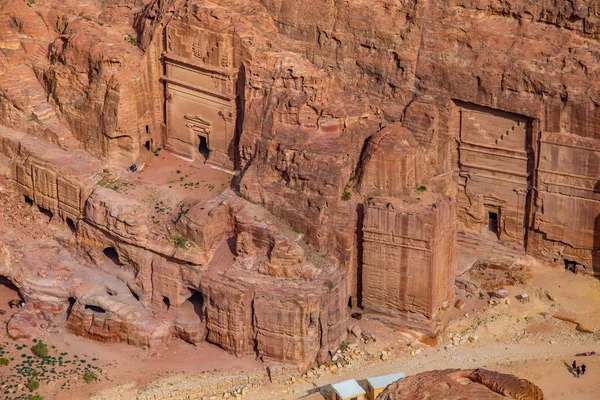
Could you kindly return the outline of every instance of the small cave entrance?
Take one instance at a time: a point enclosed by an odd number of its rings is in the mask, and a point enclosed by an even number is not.
[[[96,313],[102,314],[106,313],[106,310],[101,307],[93,305],[85,305],[85,309],[88,310],[90,310]]]
[[[24,199],[26,203],[27,204],[31,206],[33,206],[34,202],[29,196],[25,195],[24,194]]]
[[[110,288],[106,287],[105,289],[106,293],[110,296],[116,296],[117,294],[118,293],[114,290]]]
[[[105,256],[117,266],[121,266],[122,264],[120,261],[118,253],[115,248],[111,247],[107,247],[109,248],[105,248],[103,252]]]
[[[76,233],[76,225],[74,221],[71,218],[67,217],[66,220],[67,225],[72,233]]]
[[[497,235],[499,234],[499,227],[498,222],[499,220],[497,211],[488,211],[488,230],[493,233]]]
[[[169,298],[165,296],[164,298],[163,296],[163,307],[166,311],[170,311],[169,310],[171,306],[171,303]]]
[[[199,292],[191,289],[192,295],[187,300],[183,302],[180,315],[180,319],[182,319],[190,323],[196,322],[200,322],[204,321],[204,312],[203,314],[204,299],[203,294]]]
[[[42,207],[38,205],[38,209],[40,212],[41,213],[49,218],[49,220],[53,220],[52,219],[54,215],[51,211]]]
[[[579,273],[578,272],[583,270],[584,271],[588,269],[583,265],[577,262],[572,260],[564,259],[564,262],[565,270],[569,271],[575,274]]]
[[[146,134],[149,135],[150,135],[150,129],[149,125],[146,125],[145,128]]]
[[[66,319],[68,320],[71,315],[73,308],[76,302],[76,299],[73,297],[69,297],[68,300],[69,305],[68,306],[66,312]]]
[[[149,140],[144,143],[144,147],[149,151],[151,150],[151,144]]]
[[[205,160],[207,160],[209,155],[209,150],[207,138],[203,136],[199,136],[200,142],[198,148],[199,153],[203,156]]]

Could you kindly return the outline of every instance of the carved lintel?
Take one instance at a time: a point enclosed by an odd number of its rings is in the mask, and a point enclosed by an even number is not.
[[[208,138],[212,128],[211,122],[204,119],[197,115],[185,115],[184,118],[187,122],[185,126],[192,130],[194,134],[204,136]]]

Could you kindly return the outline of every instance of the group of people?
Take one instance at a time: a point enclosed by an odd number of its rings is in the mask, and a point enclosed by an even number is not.
[[[580,378],[580,376],[585,374],[587,368],[585,364],[583,364],[580,366],[577,365],[576,361],[573,361],[572,366],[572,370],[576,377],[579,378]]]

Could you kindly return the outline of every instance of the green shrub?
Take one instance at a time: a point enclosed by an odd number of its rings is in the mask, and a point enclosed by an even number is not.
[[[330,280],[326,280],[324,283],[324,285],[328,287],[330,291],[335,287],[334,283]]]
[[[31,348],[32,352],[37,356],[41,358],[47,357],[48,355],[48,346],[40,340],[37,344],[32,347]]]
[[[9,365],[10,362],[9,359],[5,358],[0,358],[0,366],[5,366]]]
[[[174,231],[170,236],[171,239],[174,245],[179,248],[183,249],[187,249],[188,247],[188,240],[178,232]]]
[[[30,395],[28,399],[29,400],[44,400],[43,396],[39,395]]]
[[[349,201],[351,198],[351,192],[350,192],[346,190],[345,190],[342,196],[342,200],[345,201]]]
[[[32,378],[31,378],[27,381],[26,386],[30,391],[33,391],[39,388],[39,383],[36,379]]]
[[[96,374],[90,371],[86,371],[83,376],[83,378],[86,383],[90,383],[96,380],[97,380],[97,378]]]
[[[132,37],[134,36],[130,34],[126,34],[128,35],[124,38],[124,41],[128,42],[133,45],[136,46],[137,46],[137,42],[136,38]]]
[[[418,187],[417,190],[420,194],[421,193],[427,190],[426,186],[422,185]]]

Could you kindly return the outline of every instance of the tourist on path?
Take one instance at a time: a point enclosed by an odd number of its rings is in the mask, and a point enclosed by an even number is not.
[[[576,369],[576,377],[579,378],[580,378],[581,372],[581,367],[578,366]]]
[[[577,367],[577,364],[575,359],[572,364],[572,368],[574,372],[575,371]]]
[[[581,366],[581,375],[584,375],[586,371],[586,366],[587,365],[583,364]]]

